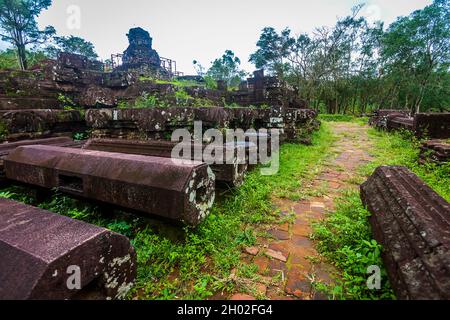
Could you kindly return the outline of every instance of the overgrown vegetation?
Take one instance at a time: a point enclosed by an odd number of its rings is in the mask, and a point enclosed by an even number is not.
[[[128,236],[136,248],[138,259],[138,276],[136,285],[131,295],[140,299],[204,299],[210,297],[216,292],[228,292],[237,286],[244,287],[251,293],[251,280],[245,279],[256,275],[255,268],[240,263],[241,246],[250,246],[256,242],[255,226],[265,223],[277,223],[281,220],[277,212],[274,212],[270,199],[273,195],[297,198],[303,182],[325,158],[333,140],[332,134],[325,124],[320,131],[315,133],[312,146],[294,145],[283,145],[281,152],[281,171],[275,176],[262,176],[259,170],[252,171],[248,176],[244,185],[240,188],[221,194],[208,218],[198,228],[176,227],[119,212],[102,214],[102,209],[56,193],[51,199],[39,204],[32,190],[19,187],[13,187],[0,191],[0,196],[11,198],[77,219],[105,227]],[[237,269],[236,274],[238,278],[230,276],[233,269]]]
[[[0,52],[0,69],[21,69],[18,61],[17,50],[9,49]],[[47,59],[47,55],[42,51],[32,51],[26,50],[26,57],[28,65],[32,67]]]
[[[167,108],[176,106],[205,107],[215,106],[218,104],[213,101],[205,98],[194,97],[190,95],[182,88],[177,88],[173,94],[167,94],[163,95],[157,94],[150,94],[145,92],[141,95],[133,102],[120,101],[118,104],[118,108],[122,109],[133,108],[141,109],[144,108]]]
[[[336,211],[331,214],[325,221],[315,224],[313,238],[318,241],[318,250],[323,255],[341,271],[335,280],[335,284],[330,287],[324,285],[318,284],[317,288],[323,290],[330,295],[331,298],[340,300],[345,299],[355,300],[368,299],[394,299],[395,297],[390,287],[385,268],[381,268],[382,286],[381,290],[369,290],[366,283],[369,276],[367,270],[369,266],[383,266],[383,262],[381,258],[382,247],[373,239],[371,229],[368,220],[370,213],[362,206],[358,191],[348,193],[338,200]]]
[[[360,117],[352,115],[334,114],[319,114],[318,118],[322,121],[333,122],[353,122],[361,124],[367,124],[369,119],[368,117]]]

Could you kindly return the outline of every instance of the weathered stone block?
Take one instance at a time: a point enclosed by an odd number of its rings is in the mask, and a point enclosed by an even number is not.
[[[50,98],[28,97],[0,97],[0,110],[22,110],[45,109],[60,109],[60,102],[55,98]]]
[[[56,188],[62,192],[141,212],[145,214],[152,214],[193,225],[197,225],[207,216],[213,204],[215,195],[214,187],[215,183],[215,177],[209,166],[203,163],[191,161],[173,160],[169,161],[165,158],[85,150],[47,146],[28,146],[15,149],[4,161],[6,177],[12,180],[50,189]]]
[[[12,141],[17,140],[35,138],[43,138],[58,134],[66,133],[70,135],[74,132],[79,131],[83,131],[86,129],[85,122],[80,112],[74,110],[70,111],[60,110],[41,109],[39,110],[32,110],[0,111],[0,126],[2,130],[4,140]]]
[[[0,144],[0,184],[6,183],[5,179],[4,164],[4,158],[8,156],[10,152],[11,152],[18,147],[22,146],[33,145],[52,145],[64,147],[81,147],[85,142],[77,142],[68,137],[57,137],[55,138],[42,139],[30,140],[25,140],[17,142],[8,143]]]
[[[135,252],[128,239],[123,236],[102,228],[13,201],[5,199],[0,199],[0,300],[35,300],[98,299],[124,299],[128,291],[132,287],[136,274],[136,257]],[[67,284],[77,284],[68,277],[79,271],[80,288],[71,290]]]
[[[370,219],[374,237],[384,248],[382,256],[386,266],[392,287],[399,299],[450,299],[450,204],[441,197],[422,181],[405,167],[379,167],[371,177],[361,187],[361,199],[373,215]]]
[[[417,113],[414,118],[414,130],[416,135],[420,137],[427,137],[433,139],[445,139],[450,138],[450,113]]]

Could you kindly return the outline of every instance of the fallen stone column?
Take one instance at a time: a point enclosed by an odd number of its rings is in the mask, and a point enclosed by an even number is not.
[[[144,141],[115,139],[90,139],[83,148],[87,150],[92,150],[123,153],[168,158],[172,158],[172,151],[178,144],[177,142],[165,141]],[[228,151],[232,154],[232,164],[212,164],[210,166],[215,175],[217,181],[226,183],[236,187],[242,185],[249,165],[246,162],[240,161],[238,157],[239,147],[223,147],[224,160]],[[191,160],[194,160],[195,152],[193,145],[186,145],[191,148]],[[201,145],[202,155],[206,145]],[[181,159],[183,155],[176,155]]]
[[[133,284],[136,274],[136,258],[135,251],[126,237],[102,228],[62,216],[37,208],[6,199],[0,199],[0,300],[40,300],[123,299]]]
[[[450,299],[450,204],[437,194],[422,181],[405,167],[379,167],[371,177],[361,187],[361,199],[373,215],[370,219],[374,237],[384,248],[382,256],[387,269],[391,284],[396,294],[399,299]]]
[[[213,204],[215,193],[214,188],[215,182],[214,175],[208,165],[200,162],[176,160],[169,161],[164,158],[76,149],[48,146],[27,146],[15,149],[4,161],[6,175],[8,179],[49,189],[55,188],[66,193],[114,205],[148,214],[152,214],[193,225],[199,224],[208,214]]]
[[[1,144],[0,145],[0,156],[4,156],[8,155],[11,151],[18,147],[22,146],[35,145],[53,145],[60,146],[72,143],[74,142],[71,138],[67,137],[57,137],[53,138],[42,139],[28,140],[24,140],[16,142]]]

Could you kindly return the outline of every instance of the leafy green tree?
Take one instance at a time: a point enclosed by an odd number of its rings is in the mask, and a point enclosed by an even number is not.
[[[295,43],[295,39],[290,36],[291,31],[287,28],[283,30],[279,35],[273,27],[267,27],[262,30],[260,38],[257,43],[258,50],[250,56],[249,62],[254,63],[257,68],[266,68],[270,71],[275,72],[278,76],[283,77],[285,69],[286,69],[285,60],[289,55]]]
[[[44,43],[47,39],[55,33],[54,27],[48,26],[43,30],[39,30],[36,20],[36,17],[40,14],[42,10],[47,9],[51,4],[51,0],[0,0],[0,35],[3,40],[12,44],[16,49],[20,68],[23,70],[27,69],[28,65],[26,51],[26,47],[29,45],[36,45]]]
[[[432,5],[426,7],[422,10],[417,10],[407,17],[401,17],[389,27],[382,41],[382,58],[389,81],[396,95],[393,98],[404,102],[406,106],[410,106],[412,111],[419,112],[426,95],[436,91],[436,86],[439,86],[440,79],[445,79],[449,69],[450,64],[450,0],[435,0]]]
[[[348,16],[340,18],[334,26],[316,28],[312,34],[301,34],[297,37],[291,36],[291,32],[288,28],[279,33],[273,28],[264,28],[257,44],[258,48],[250,57],[250,61],[258,68],[266,68],[277,75],[287,85],[295,88],[299,98],[303,99],[316,109],[330,113],[365,113],[374,108],[387,108],[408,109],[414,112],[432,110],[448,110],[450,99],[449,75],[450,51],[450,0],[435,0],[432,4],[407,16],[398,19],[385,30],[384,25],[380,22],[372,24],[367,22],[365,18],[360,16],[361,5],[356,6]]]
[[[46,50],[51,57],[56,57],[59,52],[68,52],[83,55],[90,59],[94,60],[98,58],[98,56],[92,43],[82,38],[70,35],[66,37],[54,37],[53,40],[55,44],[49,46]]]
[[[246,75],[246,71],[240,70],[240,66],[241,62],[239,58],[235,56],[234,52],[230,50],[226,50],[224,55],[220,58],[215,60],[212,64],[211,68],[207,71],[206,75],[217,81],[221,80],[225,81],[229,87],[237,87]]]

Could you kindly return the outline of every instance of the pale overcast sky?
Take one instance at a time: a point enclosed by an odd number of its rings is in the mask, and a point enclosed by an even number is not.
[[[342,17],[350,13],[353,6],[362,2],[367,3],[362,13],[370,19],[379,19],[388,24],[394,21],[397,16],[404,16],[431,3],[431,0],[259,0],[132,0],[123,1],[106,0],[54,0],[52,6],[40,16],[38,21],[41,26],[53,25],[59,35],[73,35],[83,37],[94,44],[99,55],[104,59],[109,58],[111,53],[122,53],[128,45],[126,34],[130,28],[139,26],[149,31],[153,39],[153,46],[162,57],[170,58],[177,61],[179,70],[189,74],[194,73],[192,63],[194,59],[199,61],[206,67],[216,58],[221,56],[226,49],[231,49],[242,61],[243,68],[248,71],[254,71],[254,66],[247,62],[251,53],[255,51],[258,38],[263,27],[272,26],[279,30],[289,26],[294,33],[309,32],[316,27],[325,25],[332,26],[338,17]],[[80,28],[69,28],[77,23],[68,12],[72,10],[74,5],[80,9]]]

